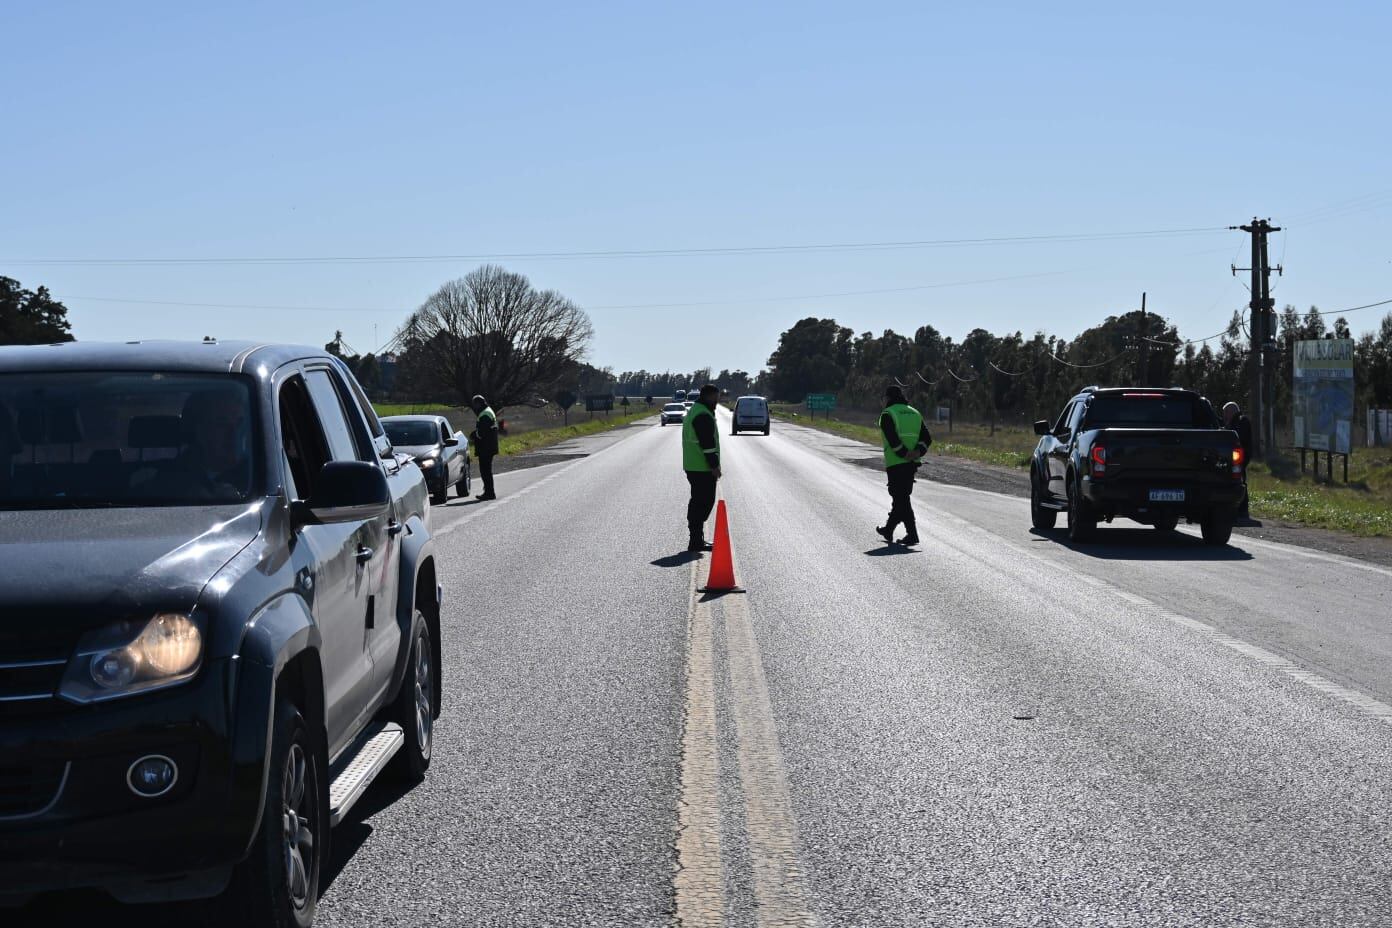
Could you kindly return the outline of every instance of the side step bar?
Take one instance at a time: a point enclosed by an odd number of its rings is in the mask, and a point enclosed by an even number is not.
[[[404,735],[400,726],[392,722],[382,722],[370,727],[356,750],[333,776],[329,791],[330,823],[335,827],[345,818],[370,785],[404,744]]]

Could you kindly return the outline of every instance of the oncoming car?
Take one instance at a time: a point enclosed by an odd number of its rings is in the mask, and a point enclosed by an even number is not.
[[[743,431],[760,431],[766,436],[770,433],[770,416],[767,401],[763,396],[750,396],[739,397],[734,405],[732,413],[732,436]]]
[[[661,425],[665,426],[668,422],[675,423],[681,423],[687,410],[687,405],[681,402],[673,402],[665,405],[661,412]]]
[[[381,421],[394,450],[413,459],[424,475],[433,503],[442,504],[447,501],[450,487],[454,485],[460,498],[467,498],[470,492],[471,474],[467,437],[454,429],[445,417],[438,415],[404,415],[384,417]]]

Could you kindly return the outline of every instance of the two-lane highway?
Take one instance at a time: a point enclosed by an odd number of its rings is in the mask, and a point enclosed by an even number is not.
[[[1386,570],[1248,539],[1216,552],[1185,536],[1163,542],[1152,530],[1113,530],[1095,548],[1071,548],[1055,535],[1030,533],[1024,501],[922,482],[915,493],[924,543],[917,552],[883,547],[872,531],[889,505],[880,474],[825,453],[821,433],[781,426],[770,436],[724,436],[727,499],[743,596],[709,598],[692,593],[707,565],[681,554],[686,486],[679,469],[679,430],[646,425],[581,444],[592,456],[502,477],[503,505],[451,504],[435,511],[447,575],[447,696],[430,780],[390,804],[378,803],[350,825],[322,914],[325,924],[630,925],[889,924],[1382,925],[1392,918],[1388,767],[1392,738],[1382,701],[1389,693]]]

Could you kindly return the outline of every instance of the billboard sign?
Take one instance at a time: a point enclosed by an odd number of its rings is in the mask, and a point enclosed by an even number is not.
[[[1294,384],[1293,409],[1295,447],[1346,454],[1351,452],[1351,429],[1354,411],[1353,340],[1349,339],[1296,340],[1293,360]]]

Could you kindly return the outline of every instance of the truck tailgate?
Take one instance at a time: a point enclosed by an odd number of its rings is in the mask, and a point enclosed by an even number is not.
[[[1106,446],[1107,476],[1139,478],[1157,477],[1229,479],[1232,450],[1236,443],[1235,435],[1227,429],[1151,429],[1107,428],[1100,431],[1095,443]]]

